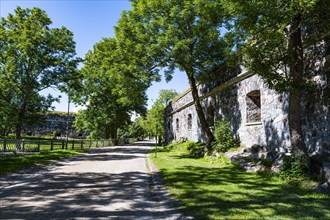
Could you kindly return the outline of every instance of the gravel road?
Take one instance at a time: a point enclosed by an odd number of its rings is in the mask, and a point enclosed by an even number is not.
[[[73,157],[43,168],[29,169],[19,173],[0,177],[0,219],[186,219],[173,208],[171,200],[158,180],[157,175],[146,154],[152,143],[148,142],[138,142],[130,146],[119,146],[94,149],[90,152]]]

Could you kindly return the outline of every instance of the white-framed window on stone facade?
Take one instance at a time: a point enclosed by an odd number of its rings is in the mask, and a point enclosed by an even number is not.
[[[188,130],[191,130],[192,128],[192,114],[188,114],[187,119],[187,126]]]
[[[256,90],[249,92],[246,96],[246,123],[256,123],[261,122],[261,103],[260,94],[260,90]]]
[[[176,122],[176,130],[178,133],[179,129],[179,119],[177,117]]]

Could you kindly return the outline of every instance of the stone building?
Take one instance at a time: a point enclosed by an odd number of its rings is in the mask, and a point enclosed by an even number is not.
[[[68,130],[68,134],[73,137],[79,137],[89,135],[85,132],[79,134],[77,130],[73,127],[73,123],[75,119],[75,113],[70,112],[69,117],[66,112],[47,112],[46,114],[42,114],[40,120],[37,122],[29,125],[25,125],[23,128],[23,134],[28,135],[32,135],[41,136],[46,135],[53,136],[55,131],[58,137],[65,137],[67,133],[67,128]]]
[[[209,125],[213,130],[216,121],[225,118],[229,121],[236,137],[244,147],[250,147],[256,144],[278,152],[286,152],[290,151],[290,135],[288,127],[288,95],[285,93],[278,93],[268,88],[264,81],[257,75],[247,71],[242,67],[238,67],[218,75],[216,80],[198,86],[200,99]],[[318,87],[314,93],[305,94],[303,100],[303,129],[306,143],[310,152],[323,153],[330,154],[330,102],[329,73],[321,75],[317,75],[313,77]],[[179,141],[183,139],[188,139],[194,141],[205,141],[200,125],[193,101],[191,91],[189,89],[180,96],[172,101],[165,110],[165,140],[168,144],[172,141]]]

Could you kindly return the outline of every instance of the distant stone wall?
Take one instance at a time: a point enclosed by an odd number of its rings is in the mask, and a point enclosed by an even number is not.
[[[37,136],[48,135],[53,135],[56,130],[56,132],[58,137],[65,137],[67,133],[67,122],[68,124],[68,134],[74,137],[85,136],[87,135],[86,132],[79,134],[77,130],[73,127],[73,123],[75,119],[75,114],[71,112],[69,116],[68,117],[66,112],[51,112],[41,116],[41,120],[38,122],[31,125],[25,125],[23,128],[23,132],[21,132],[25,135],[33,135]]]
[[[209,86],[209,90],[207,84],[199,85],[199,90],[204,113],[213,130],[215,121],[225,118],[229,121],[236,136],[240,141],[243,146],[250,147],[255,144],[261,145],[279,152],[285,152],[290,151],[290,135],[288,127],[288,95],[284,93],[277,93],[269,88],[260,77],[242,69],[238,74],[233,74],[234,76],[226,81],[214,86],[214,82]],[[313,94],[304,97],[303,110],[303,130],[308,148],[312,152],[323,150],[330,152],[330,129],[329,104],[330,100],[329,91],[329,79],[322,78],[318,85],[323,85],[320,89]],[[186,138],[193,141],[205,141],[205,137],[201,131],[200,125],[192,99],[191,92],[188,90],[177,99],[172,101],[169,106],[165,109],[165,141],[168,143],[174,140],[179,141]],[[188,129],[187,119],[192,118],[191,128]]]

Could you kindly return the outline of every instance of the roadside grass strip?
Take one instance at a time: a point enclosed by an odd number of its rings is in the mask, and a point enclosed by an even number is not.
[[[261,173],[248,173],[227,161],[225,157],[213,158],[195,158],[191,157],[185,144],[168,147],[158,147],[157,158],[154,153],[150,153],[150,157],[155,165],[161,173],[167,189],[178,202],[177,206],[178,210],[197,219],[330,219],[330,196],[318,193],[312,190],[316,183],[311,181],[297,181],[291,182],[284,180],[273,174]]]
[[[40,153],[20,156],[18,156],[0,157],[0,175],[17,172],[25,168],[28,168],[34,165],[45,165],[49,163],[50,161],[59,160],[62,158],[64,158],[76,155],[81,153],[85,151],[83,150],[55,150],[53,151],[41,151]]]

